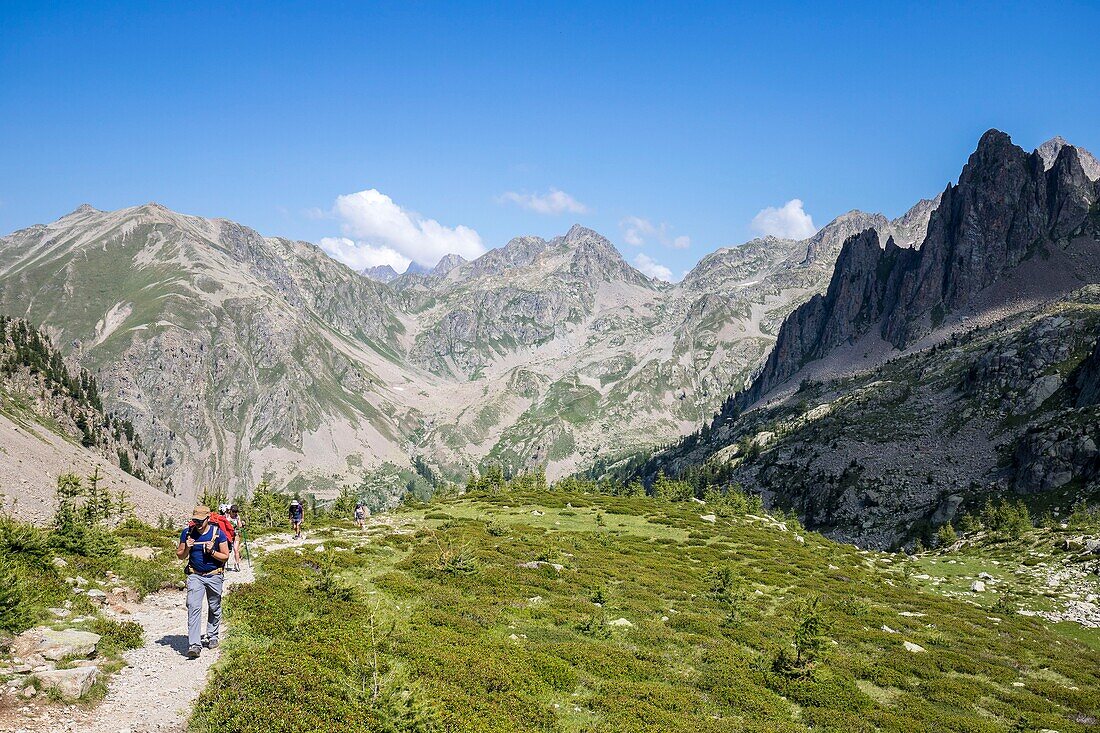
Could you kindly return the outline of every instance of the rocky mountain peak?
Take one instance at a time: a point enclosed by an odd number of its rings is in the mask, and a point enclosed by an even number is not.
[[[1049,170],[1053,166],[1063,149],[1068,147],[1073,148],[1073,146],[1060,136],[1055,136],[1038,147],[1036,152],[1042,159],[1045,169]],[[1092,181],[1100,180],[1100,161],[1086,149],[1077,147],[1075,149],[1083,169],[1088,179]]]
[[[503,247],[492,249],[469,263],[463,270],[474,276],[496,275],[503,274],[506,270],[531,264],[541,254],[546,251],[548,244],[545,239],[535,236],[522,236],[513,238]]]
[[[905,348],[940,326],[949,317],[976,309],[993,308],[1029,298],[1047,297],[1098,278],[1095,262],[1100,253],[1100,240],[1090,221],[1090,209],[1100,197],[1097,186],[1087,179],[1075,147],[1063,146],[1049,171],[1038,153],[1027,154],[998,129],[985,132],[954,186],[948,186],[929,218],[927,235],[920,250],[898,248],[891,239],[882,249],[869,229],[845,241],[827,292],[795,310],[783,324],[776,346],[761,373],[741,402],[751,404],[794,375],[809,361],[820,359],[837,348],[875,332],[895,348]],[[1030,271],[1005,292],[992,290],[1026,263]],[[1072,249],[1070,256],[1056,256]]]
[[[444,256],[429,273],[431,276],[438,277],[444,276],[454,269],[466,263],[466,259],[460,255],[452,253]]]
[[[587,248],[605,253],[608,257],[621,259],[621,255],[610,241],[594,230],[575,224],[568,231],[564,236],[556,237],[549,242],[549,248],[554,249],[562,248],[572,250]]]
[[[605,243],[610,245],[609,241],[596,231],[578,224],[573,224],[564,236],[557,238],[553,241],[562,242],[570,246],[576,246],[591,242]]]
[[[858,210],[852,210],[837,217],[806,240],[805,265],[824,259],[832,259],[837,251],[846,239],[869,228],[884,232],[888,230],[889,222],[882,214],[871,214]]]
[[[395,279],[400,275],[388,264],[364,268],[360,273],[370,279],[382,283],[389,283]]]
[[[649,286],[650,280],[629,265],[611,242],[594,230],[576,224],[562,237],[558,237],[550,242],[551,249],[565,249],[570,256],[569,270],[570,274],[585,281],[594,288],[599,282],[626,281]]]

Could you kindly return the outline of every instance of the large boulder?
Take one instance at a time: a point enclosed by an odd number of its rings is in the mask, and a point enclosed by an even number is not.
[[[94,655],[101,637],[94,633],[72,629],[58,631],[46,628],[36,628],[23,633],[16,639],[15,648],[22,657],[38,654],[46,659],[57,661],[71,657],[88,657]]]
[[[121,553],[132,558],[150,561],[155,558],[159,551],[156,547],[141,546],[141,547],[124,548]]]
[[[44,688],[56,688],[65,699],[78,699],[84,696],[96,682],[98,670],[95,666],[86,666],[67,669],[58,669],[39,672],[34,675]]]

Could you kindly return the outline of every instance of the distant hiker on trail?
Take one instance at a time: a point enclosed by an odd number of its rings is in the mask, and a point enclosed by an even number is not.
[[[210,649],[218,648],[221,619],[221,604],[224,579],[223,568],[230,555],[228,539],[217,524],[211,521],[211,512],[207,506],[195,506],[190,524],[182,531],[176,557],[188,560],[185,571],[186,576],[188,623],[188,650],[186,654],[189,659],[195,659],[200,656],[204,639]],[[208,605],[207,634],[203,636],[201,614],[204,597]]]
[[[304,508],[298,500],[293,500],[290,505],[289,510],[289,518],[293,529],[295,539],[301,539],[301,529],[304,516]]]
[[[229,507],[227,516],[235,531],[235,535],[231,545],[234,562],[234,571],[240,571],[240,547],[244,525],[243,517],[240,515],[238,506],[235,504]]]
[[[366,518],[368,515],[368,511],[364,504],[358,503],[355,508],[354,514],[354,518],[360,530],[364,530],[366,525]]]

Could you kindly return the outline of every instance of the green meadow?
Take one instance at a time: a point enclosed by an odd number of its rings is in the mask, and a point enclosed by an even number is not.
[[[232,635],[190,722],[197,731],[807,731],[1094,731],[1100,716],[1100,655],[1091,630],[1065,631],[1039,618],[993,610],[917,578],[933,559],[941,569],[944,557],[888,555],[839,544],[769,516],[654,498],[507,490],[483,492],[402,508],[361,532],[349,524],[330,524],[309,533],[309,543],[263,553],[256,583],[233,591],[226,604]]]

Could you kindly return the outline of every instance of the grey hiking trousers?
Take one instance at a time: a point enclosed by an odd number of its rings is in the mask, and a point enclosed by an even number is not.
[[[188,646],[201,645],[203,599],[206,599],[208,608],[207,621],[207,633],[210,640],[218,640],[221,621],[221,605],[224,577],[223,572],[207,576],[192,573],[187,576],[186,586],[187,591],[188,633]]]

